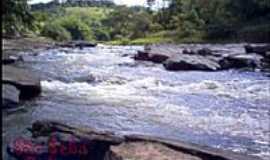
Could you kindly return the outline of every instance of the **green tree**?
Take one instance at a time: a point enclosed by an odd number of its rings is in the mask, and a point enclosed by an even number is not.
[[[42,32],[41,30],[41,35],[52,38],[53,39],[59,41],[64,41],[71,40],[71,34],[63,27],[58,23],[49,23],[51,24],[46,24],[43,28]]]
[[[65,17],[65,18],[58,20],[60,21],[55,23],[60,23],[60,25],[64,28],[70,33],[73,40],[94,40],[94,38],[93,33],[91,29],[88,25],[84,23],[79,19],[76,18],[78,17]]]
[[[3,17],[2,25],[4,33],[4,34],[8,34],[10,35],[15,34],[15,33],[24,31],[27,27],[28,28],[32,27],[32,25],[34,18],[30,12],[30,9],[28,5],[27,0],[3,0],[2,7],[2,19]]]
[[[117,39],[126,38],[133,39],[146,36],[151,30],[152,20],[153,22],[152,17],[146,9],[136,7],[130,8],[123,6],[121,6],[114,10],[104,22],[103,25],[107,26],[107,27],[110,32],[110,34],[113,39]]]

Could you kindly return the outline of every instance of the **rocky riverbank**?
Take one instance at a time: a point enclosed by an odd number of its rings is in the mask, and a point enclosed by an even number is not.
[[[129,159],[144,160],[152,159],[159,160],[173,160],[177,159],[186,160],[244,160],[259,159],[256,157],[248,156],[234,153],[234,152],[220,150],[198,145],[185,143],[177,140],[173,140],[144,135],[124,134],[119,135],[115,132],[100,131],[94,128],[67,125],[63,123],[47,120],[49,121],[35,121],[29,129],[31,132],[30,136],[22,137],[18,136],[12,138],[7,148],[8,153],[16,159],[46,159],[50,158],[63,159],[82,159],[105,160],[131,160]],[[37,54],[41,51],[56,47],[75,48],[92,47],[96,44],[86,43],[75,43],[56,44],[52,42],[36,42],[32,40],[23,40],[19,39],[18,42],[15,40],[6,40],[4,44],[4,52],[6,63],[2,67],[3,75],[2,80],[4,81],[3,86],[2,93],[4,93],[4,98],[2,102],[8,108],[16,107],[26,100],[39,96],[42,90],[39,77],[28,70],[16,67],[16,63],[24,63],[22,55],[25,53]],[[167,47],[162,54],[157,54],[140,51],[134,59],[151,61],[157,63],[164,63],[165,69],[170,70],[166,63],[177,60],[176,69],[173,64],[172,70],[217,70],[221,69],[219,61],[222,61],[223,56],[215,55],[221,53],[206,48],[193,51],[192,47],[183,51],[182,56],[177,55],[178,59],[174,59],[173,55],[176,50],[172,47]],[[244,60],[244,65],[248,64],[253,64],[253,59]],[[259,50],[259,54],[254,57],[262,57],[265,61],[265,55]],[[257,52],[259,49],[250,48],[247,51]],[[182,65],[178,65],[179,59],[186,62]],[[229,61],[231,65],[237,65],[233,61]],[[232,60],[226,56],[226,60]],[[257,62],[254,62],[257,68]],[[18,45],[12,44],[17,43]]]
[[[76,41],[61,43],[57,43],[46,39],[38,38],[32,39],[34,38],[19,38],[17,39],[3,39],[3,43],[2,66],[2,81],[3,85],[2,90],[3,96],[2,100],[3,108],[13,108],[17,106],[25,100],[29,100],[36,97],[40,95],[41,91],[40,78],[34,73],[28,70],[18,68],[15,64],[19,62],[23,62],[23,56],[26,54],[37,54],[43,50],[47,50],[49,49],[61,47],[70,48],[78,48],[82,49],[85,47],[95,47],[97,44],[80,41]]]
[[[212,50],[208,48],[202,48],[198,45],[199,46],[191,46],[191,48],[186,48],[181,45],[150,45],[145,47],[144,51],[138,51],[138,53],[134,58],[135,60],[150,61],[156,63],[162,63],[166,70],[172,71],[191,70],[214,71],[232,69],[246,68],[253,69],[260,69],[265,70],[269,67],[270,61],[270,45],[254,46],[247,45],[242,47],[247,51],[240,53],[235,53],[229,50],[228,51]]]
[[[3,44],[2,49],[3,49],[2,60],[2,92],[3,96],[2,101],[2,108],[5,109],[15,108],[26,100],[29,100],[36,97],[40,95],[41,91],[41,86],[39,77],[31,71],[16,67],[16,63],[22,62],[23,60],[22,56],[27,53],[34,53],[38,52],[42,50],[46,50],[54,46],[54,43],[45,39],[40,38],[36,39],[28,38],[20,38],[16,39],[2,39]]]

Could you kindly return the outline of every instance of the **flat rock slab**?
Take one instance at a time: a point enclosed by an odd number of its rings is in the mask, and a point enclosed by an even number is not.
[[[27,70],[22,69],[11,66],[5,65],[3,66],[2,67],[2,74],[3,72],[2,79],[2,83],[11,85],[15,87],[20,91],[19,98],[21,100],[25,100],[33,98],[37,96],[41,93],[41,87],[40,80],[37,75]]]
[[[8,147],[9,154],[19,159],[25,159],[25,157],[34,156],[32,157],[38,159],[51,156],[52,155],[60,159],[70,159],[74,160],[78,159],[107,160],[128,160],[132,159],[141,160],[210,160],[260,160],[256,157],[252,157],[238,154],[232,152],[219,150],[206,147],[202,147],[192,144],[184,143],[179,141],[175,141],[155,137],[140,135],[118,135],[112,132],[100,131],[90,128],[73,127],[56,122],[48,121],[38,121],[33,124],[31,129],[33,138],[16,138]],[[82,152],[78,152],[79,148],[84,150]],[[22,146],[29,146],[24,150]]]
[[[126,160],[176,160],[203,160],[202,158],[185,153],[174,150],[164,145],[158,143],[144,142],[129,142],[131,143],[126,143],[122,144],[119,146],[115,146],[111,147],[112,152],[118,157],[121,159]]]
[[[223,149],[216,149],[211,147],[203,146],[198,145],[190,143],[179,141],[181,140],[174,140],[166,139],[158,137],[155,137],[143,135],[126,135],[125,137],[125,141],[126,143],[137,142],[150,142],[156,144],[161,144],[176,151],[186,154],[194,156],[200,158],[204,160],[261,160],[261,159],[257,157],[240,154],[234,152],[222,150]]]

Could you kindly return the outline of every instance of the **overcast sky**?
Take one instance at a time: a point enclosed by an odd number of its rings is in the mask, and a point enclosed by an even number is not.
[[[136,5],[144,5],[146,4],[146,0],[115,0],[113,1],[117,4],[124,4],[129,6]],[[53,0],[31,0],[31,3],[48,2]]]

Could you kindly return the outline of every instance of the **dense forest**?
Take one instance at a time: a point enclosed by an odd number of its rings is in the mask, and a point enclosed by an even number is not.
[[[2,28],[3,35],[18,35],[27,34],[48,37],[57,41],[76,40],[84,40],[102,42],[109,42],[113,44],[137,44],[167,42],[179,42],[232,41],[270,42],[270,0],[162,0],[167,4],[159,8],[154,7],[156,0],[148,0],[147,6],[135,6],[131,7],[115,5],[111,0],[104,0],[100,1],[96,0],[70,0],[64,1],[55,0],[46,4],[41,4],[29,5],[26,0],[4,0],[2,13],[3,17]]]

